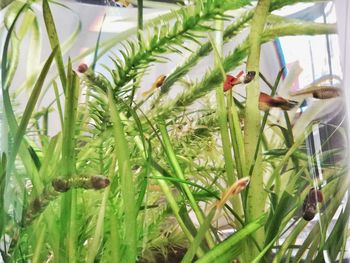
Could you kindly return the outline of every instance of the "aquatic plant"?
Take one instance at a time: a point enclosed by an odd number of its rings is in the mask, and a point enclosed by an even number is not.
[[[344,256],[350,207],[347,200],[333,228],[329,226],[348,189],[349,184],[344,163],[326,164],[327,155],[344,154],[342,149],[324,152],[322,158],[305,154],[305,141],[316,121],[315,117],[320,110],[317,106],[310,106],[298,120],[296,111],[284,111],[297,105],[300,101],[287,100],[279,95],[288,90],[299,72],[295,65],[282,82],[282,68],[272,84],[259,71],[260,48],[262,44],[281,36],[329,34],[335,33],[335,25],[300,21],[272,15],[272,11],[300,2],[317,2],[310,0],[259,0],[255,7],[247,0],[234,1],[204,0],[178,8],[150,21],[142,22],[142,0],[139,4],[138,31],[134,30],[117,38],[98,42],[88,52],[95,55],[92,65],[72,65],[78,58],[66,59],[64,54],[82,28],[79,22],[65,44],[60,41],[50,7],[56,2],[43,1],[15,1],[7,8],[1,32],[5,35],[1,60],[1,82],[4,110],[8,126],[9,146],[3,155],[0,167],[1,214],[0,235],[4,244],[0,254],[6,262],[30,260],[34,262],[141,262],[154,260],[178,250],[183,252],[183,262],[225,262],[237,259],[241,262],[275,262],[305,259],[320,261],[327,257],[331,261]],[[18,91],[13,84],[24,39],[28,34],[33,38],[28,58],[40,66],[40,70],[28,65],[28,76]],[[176,54],[183,59],[173,71],[154,76],[152,88],[140,96],[143,79],[154,64],[167,63],[169,54]],[[247,92],[243,99],[238,99],[234,88],[223,90],[229,73],[245,63],[247,72],[255,72],[255,77],[243,82]],[[192,69],[208,55],[214,56],[215,62],[204,75],[188,80]],[[40,65],[41,33],[47,34],[52,50],[45,63]],[[223,56],[222,48],[249,27],[249,36]],[[61,130],[53,136],[48,134],[51,111],[58,112]],[[30,95],[23,113],[15,109],[16,96],[28,89]],[[115,65],[102,73],[96,71],[101,56],[107,53]],[[49,108],[40,109],[39,104],[49,88],[55,92],[55,100]],[[317,159],[321,161],[324,177],[317,179],[310,169]],[[223,237],[217,224],[220,219],[232,228],[230,237]],[[271,94],[260,95],[260,77],[271,89]],[[294,245],[301,231],[310,231],[302,245]],[[42,13],[34,12],[33,2],[42,3]],[[48,71],[56,64],[56,76],[48,80]],[[40,29],[38,19],[42,15],[45,22],[45,30]],[[185,88],[178,93],[173,87],[181,82]],[[238,16],[232,18],[230,11],[244,9]],[[122,47],[116,53],[111,50],[120,42]],[[317,223],[306,221],[317,214]],[[265,103],[265,111],[259,111],[259,104]],[[325,100],[324,108],[335,102]],[[79,104],[83,92],[86,100]],[[342,126],[336,132],[344,133]]]

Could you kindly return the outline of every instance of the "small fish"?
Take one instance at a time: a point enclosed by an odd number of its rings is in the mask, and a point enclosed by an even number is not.
[[[164,75],[160,75],[152,85],[152,86],[149,90],[142,93],[142,96],[146,97],[150,95],[154,92],[154,90],[162,86],[166,78],[166,76]]]
[[[314,98],[321,99],[328,99],[338,97],[342,95],[342,90],[338,88],[328,88],[330,89],[325,88],[324,89],[318,90],[313,92],[312,94]]]
[[[310,86],[310,87],[302,89],[302,90],[292,93],[290,93],[291,96],[310,95],[312,95],[313,98],[320,99],[328,99],[338,97],[342,95],[342,90],[339,88],[338,88],[331,86]]]
[[[217,203],[216,205],[218,209],[221,209],[230,197],[231,197],[238,194],[247,187],[250,181],[250,177],[244,177],[238,180],[227,189],[223,194],[221,198]]]
[[[243,82],[245,84],[250,82],[255,78],[256,72],[254,71],[248,71],[248,72],[245,76]]]
[[[129,1],[125,0],[111,0],[112,4],[118,7],[129,7],[130,4]]]
[[[315,216],[317,212],[317,202],[322,203],[323,201],[323,195],[321,191],[317,189],[313,188],[311,188],[309,192],[304,201],[302,211],[303,209],[303,216],[302,214],[303,219],[307,221],[311,221]]]
[[[263,111],[267,111],[271,109],[269,108],[276,107],[280,108],[283,110],[289,110],[295,107],[298,103],[297,101],[289,100],[279,96],[271,96],[265,93],[261,92],[260,91],[259,102],[259,106],[258,104],[259,109]]]
[[[236,76],[228,75],[226,75],[226,78],[224,84],[224,92],[228,91],[229,90],[235,85],[243,83],[245,84],[251,82],[254,78],[256,73],[254,72],[256,71],[250,71],[247,73],[245,75],[243,71],[240,71]]]

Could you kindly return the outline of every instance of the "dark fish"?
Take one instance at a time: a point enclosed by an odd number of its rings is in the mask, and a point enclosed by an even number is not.
[[[244,77],[243,83],[245,84],[250,82],[255,78],[256,72],[254,71],[248,71],[248,72]]]
[[[342,95],[341,89],[335,88],[325,88],[313,92],[312,94],[314,98],[321,99],[328,99],[338,97]]]
[[[309,87],[296,92],[289,94],[292,96],[308,95],[312,95],[313,98],[320,99],[328,99],[338,97],[342,95],[342,90],[339,88],[338,88],[331,86],[311,86]]]
[[[302,211],[303,209],[303,213],[302,217],[307,221],[311,221],[315,216],[317,212],[317,202],[322,203],[323,201],[323,195],[321,191],[317,189],[313,188],[311,188],[309,192],[304,201]]]

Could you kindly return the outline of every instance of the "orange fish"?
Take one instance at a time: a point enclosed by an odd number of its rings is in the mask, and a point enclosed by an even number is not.
[[[225,92],[229,90],[235,85],[243,83],[245,84],[248,83],[254,79],[256,73],[254,72],[256,71],[250,71],[247,73],[245,75],[243,71],[240,71],[236,76],[228,75],[226,75],[226,78],[224,84],[224,92]]]
[[[222,194],[221,198],[216,204],[217,208],[221,209],[230,197],[231,197],[238,194],[245,189],[248,185],[250,181],[250,177],[244,177],[240,179],[239,179],[234,183]]]
[[[261,92],[260,91],[259,102],[259,109],[263,111],[267,111],[270,110],[271,107],[277,107],[282,109],[283,110],[289,110],[295,107],[298,103],[297,101],[289,100],[279,96],[271,96],[265,93]]]
[[[150,95],[154,92],[154,90],[162,86],[166,78],[166,76],[164,75],[160,75],[152,85],[152,87],[148,90],[142,93],[142,96],[146,97]]]

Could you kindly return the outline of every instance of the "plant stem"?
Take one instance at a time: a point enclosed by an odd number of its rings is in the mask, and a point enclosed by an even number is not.
[[[226,180],[229,185],[233,184],[234,180],[234,168],[232,155],[231,150],[231,143],[228,130],[227,115],[227,109],[225,101],[223,86],[223,81],[221,80],[218,84],[216,88],[217,111],[222,142],[223,151],[227,176]],[[221,62],[223,39],[223,31],[215,31],[215,40],[213,44],[215,47],[218,53],[215,57],[215,64],[218,68],[221,64]],[[223,29],[223,21],[216,21],[216,27],[218,28]]]
[[[247,99],[245,113],[246,119],[244,132],[245,130],[246,160],[247,158],[248,168],[253,161],[256,145],[258,140],[260,128],[260,112],[258,108],[258,100],[260,92],[259,81],[258,77],[251,82],[247,86]],[[257,5],[253,19],[252,19],[250,35],[249,36],[249,53],[247,61],[247,71],[255,71],[257,76],[259,76],[260,48],[261,42],[261,38],[265,24],[266,18],[269,10],[270,0],[260,0]]]
[[[75,172],[75,132],[77,113],[77,108],[80,88],[79,85],[79,79],[76,73],[72,71],[71,65],[71,61],[69,60],[67,83],[67,91],[65,95],[65,107],[63,131],[62,160],[61,159],[62,173],[63,177],[69,179]],[[76,244],[77,246],[76,223],[76,191],[72,190],[63,195],[61,205],[61,222],[60,245],[60,254],[56,256],[61,258],[56,259],[59,261],[76,262],[76,251],[77,253]]]
[[[234,166],[232,154],[232,146],[236,148],[236,137],[232,136],[232,144],[230,138],[228,121],[227,120],[230,116],[230,112],[231,108],[227,108],[224,93],[222,80],[216,88],[217,111],[219,124],[225,163],[225,167],[227,176],[226,181],[228,185],[232,185],[235,179],[234,170]],[[215,42],[209,37],[210,41],[211,41],[215,56],[215,66],[221,69],[222,77],[224,80],[226,76],[224,67],[222,63],[223,45],[223,21],[218,20],[216,23],[216,28],[220,28],[221,31],[215,31]],[[239,195],[232,198],[232,205],[239,215],[239,217],[242,217],[243,213],[242,203]],[[236,149],[235,158],[239,156],[240,152]],[[242,169],[240,161],[239,162],[238,167]],[[234,130],[230,129],[231,133]],[[237,117],[237,112],[235,116]],[[235,160],[238,161],[238,158]],[[232,127],[233,129],[233,122]]]
[[[248,175],[247,173],[245,155],[243,136],[240,125],[238,112],[236,107],[237,107],[235,103],[233,103],[233,97],[232,90],[230,90],[227,98],[226,98],[228,109],[228,118],[229,122],[230,134],[232,142],[232,146],[234,151],[234,156],[237,169],[237,174],[239,179]]]
[[[245,113],[244,138],[246,160],[247,162],[246,167],[250,167],[253,162],[255,162],[255,170],[256,172],[251,175],[251,180],[249,185],[246,206],[246,222],[251,222],[260,216],[264,213],[266,196],[263,186],[263,176],[260,167],[261,159],[259,155],[255,160],[253,159],[258,141],[260,128],[260,112],[258,108],[258,102],[260,91],[259,82],[259,78],[257,77],[246,86],[247,93],[247,97]],[[270,0],[259,0],[255,9],[255,12],[251,24],[249,39],[249,50],[246,71],[255,71],[256,76],[259,76],[259,69],[261,42],[261,39],[265,25],[266,20],[270,6]],[[260,247],[264,244],[265,236],[264,229],[260,229],[253,234],[254,237]],[[250,253],[244,253],[245,260],[250,261],[259,253],[258,249],[252,244]]]
[[[138,44],[141,45],[142,41],[141,32],[143,29],[143,0],[137,0],[137,7],[138,11],[137,16],[137,32]],[[130,97],[130,106],[132,106],[132,105],[137,87],[137,83],[136,76],[133,81],[134,83]]]

